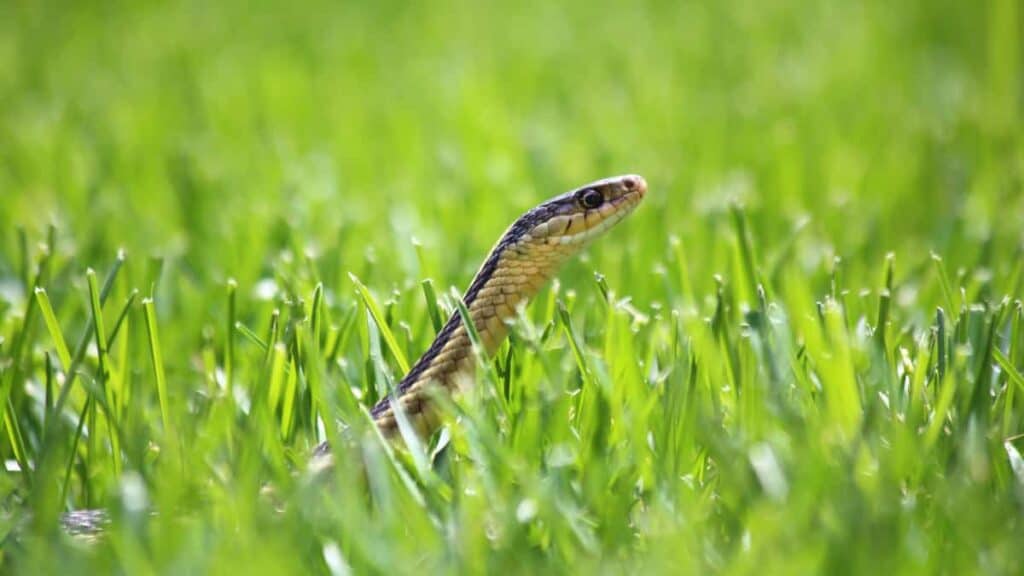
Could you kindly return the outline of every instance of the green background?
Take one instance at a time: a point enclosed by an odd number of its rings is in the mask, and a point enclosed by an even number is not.
[[[1024,561],[1024,440],[1024,334],[1021,330],[1024,151],[1021,134],[1024,9],[1016,2],[736,1],[718,2],[2,3],[0,20],[0,400],[4,400],[0,453],[10,464],[0,483],[5,566],[22,571],[302,572],[568,571],[1015,573]],[[651,192],[637,212],[569,266],[518,322],[512,340],[478,379],[480,392],[460,401],[446,453],[390,452],[364,432],[335,436],[337,419],[363,430],[358,404],[372,403],[433,338],[432,309],[444,316],[498,235],[518,214],[548,197],[601,177],[630,171],[646,176]],[[107,507],[116,518],[108,536],[90,547],[66,538],[55,526],[60,511]],[[300,473],[312,446],[327,434],[339,447],[340,471],[316,484]],[[64,403],[54,408],[68,378],[60,347],[82,353]],[[98,293],[111,277],[100,315]]]

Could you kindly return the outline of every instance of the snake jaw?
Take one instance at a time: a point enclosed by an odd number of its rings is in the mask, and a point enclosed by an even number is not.
[[[634,210],[646,195],[647,183],[641,176],[627,175],[600,180],[563,195],[539,207],[523,218],[529,218],[533,212],[546,210],[554,214],[540,221],[516,240],[517,244],[526,243],[540,238],[547,246],[581,246],[600,235]],[[584,206],[580,199],[585,194],[593,194],[596,190],[604,200],[598,206]]]
[[[605,231],[630,213],[646,195],[647,183],[640,175],[625,175],[599,180],[557,197],[526,213],[506,234],[503,243],[521,245],[537,240],[550,246],[575,246],[584,244]],[[602,200],[598,206],[586,206],[581,200],[582,196],[599,192]],[[517,225],[527,222],[531,225],[524,230],[517,230]]]

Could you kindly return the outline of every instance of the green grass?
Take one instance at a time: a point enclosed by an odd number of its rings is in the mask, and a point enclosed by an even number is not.
[[[448,572],[885,573],[1017,573],[1024,560],[1024,132],[1021,127],[1024,14],[1016,0],[964,2],[586,2],[325,3],[3,3],[0,7],[0,209],[0,423],[2,568],[23,573],[423,573]],[[365,411],[425,348],[496,237],[523,209],[591,179],[623,172],[643,173],[652,187],[644,206],[569,266],[523,313],[510,340],[480,372],[474,392],[448,406],[447,450],[437,452],[439,438],[398,450],[373,435]],[[91,547],[63,536],[56,522],[67,509],[109,508],[110,534]],[[314,483],[302,472],[314,444],[331,440],[340,463],[334,476]]]

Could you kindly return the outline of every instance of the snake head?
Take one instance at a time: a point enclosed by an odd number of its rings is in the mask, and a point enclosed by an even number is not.
[[[623,175],[596,181],[561,195],[535,208],[522,217],[509,232],[510,240],[536,242],[551,245],[581,246],[602,233],[634,210],[647,193],[647,183],[640,175]]]

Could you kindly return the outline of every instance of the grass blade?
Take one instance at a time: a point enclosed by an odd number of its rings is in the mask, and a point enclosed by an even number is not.
[[[398,364],[400,369],[403,374],[408,372],[410,367],[409,363],[397,342],[378,304],[365,285],[353,274],[348,275],[356,287],[358,295],[371,316],[392,355]]]
[[[163,358],[160,342],[154,302],[152,298],[146,298],[142,302],[148,339],[148,343],[153,372],[156,383],[160,413],[163,427],[166,433],[171,437],[175,437],[174,424],[170,416],[169,399],[168,400],[166,377]]]
[[[228,307],[227,329],[225,334],[224,357],[224,372],[225,386],[228,391],[228,396],[232,398],[231,390],[233,389],[234,373],[235,341],[234,343],[235,330],[238,326],[237,319],[237,283],[233,278],[228,280],[227,285]]]
[[[431,279],[424,279],[421,284],[428,313],[435,336],[442,329],[443,325],[442,316],[439,309],[437,296]]]
[[[35,295],[46,325],[55,346],[58,358],[61,362],[62,368],[65,372],[71,368],[71,356],[68,348],[53,310],[45,289],[38,287],[35,290]]]

